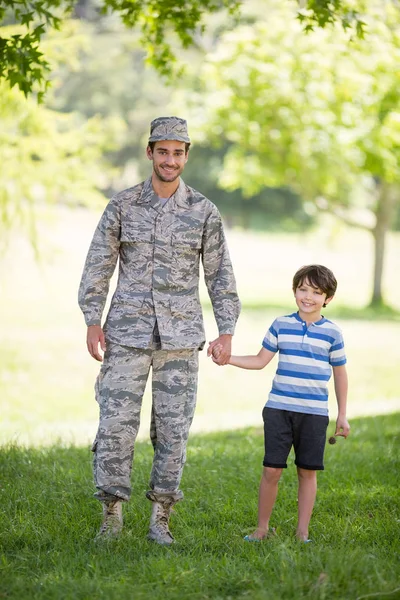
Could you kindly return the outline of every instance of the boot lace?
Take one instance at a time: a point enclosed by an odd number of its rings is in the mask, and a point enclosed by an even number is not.
[[[109,530],[119,526],[120,522],[118,512],[118,506],[117,501],[105,504],[106,510],[104,515],[104,519],[100,529],[100,535],[109,531]]]

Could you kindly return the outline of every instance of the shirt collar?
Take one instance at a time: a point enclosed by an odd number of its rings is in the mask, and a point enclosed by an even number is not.
[[[321,314],[321,319],[316,322],[311,323],[310,326],[313,325],[317,325],[317,326],[321,325],[326,322],[327,319],[322,315]],[[296,318],[296,320],[302,323],[304,322],[300,317],[298,312],[294,313],[291,316]]]

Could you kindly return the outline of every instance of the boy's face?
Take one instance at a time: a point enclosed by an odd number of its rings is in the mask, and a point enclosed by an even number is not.
[[[328,304],[333,298],[327,298],[326,294],[319,288],[317,288],[310,284],[306,278],[297,288],[295,292],[295,299],[301,317],[308,320],[317,320],[320,316],[324,304]]]

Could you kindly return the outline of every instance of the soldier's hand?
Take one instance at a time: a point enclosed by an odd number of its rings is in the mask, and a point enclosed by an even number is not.
[[[103,358],[98,349],[99,344],[102,351],[105,352],[106,348],[105,339],[103,331],[100,325],[90,325],[87,330],[87,339],[86,341],[88,350],[91,356],[98,361],[102,362]]]
[[[213,357],[213,362],[221,366],[227,364],[230,358],[231,354],[232,335],[228,334],[221,334],[218,338],[210,343],[208,348],[207,355],[210,356],[213,354],[214,347],[219,346],[220,348],[220,353],[218,357],[219,358]]]

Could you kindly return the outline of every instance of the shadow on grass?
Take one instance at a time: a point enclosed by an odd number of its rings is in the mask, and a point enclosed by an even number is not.
[[[303,547],[295,542],[297,481],[292,454],[280,484],[272,525],[277,527],[278,536],[266,544],[245,544],[242,537],[255,526],[257,495],[263,452],[262,428],[191,436],[182,486],[186,500],[177,506],[171,521],[177,543],[171,548],[163,548],[146,541],[150,505],[145,497],[152,459],[151,443],[137,443],[133,474],[133,497],[124,507],[125,530],[119,540],[99,546],[92,542],[101,520],[99,503],[92,498],[91,452],[85,447],[21,448],[13,445],[0,448],[0,570],[0,596],[8,598],[88,599],[125,597],[151,600],[250,598],[254,599],[351,598],[380,591],[384,596],[396,588],[400,532],[398,518],[400,503],[398,488],[400,418],[399,414],[353,420],[351,437],[326,448],[325,471],[319,475],[319,492],[311,528],[313,547]]]

